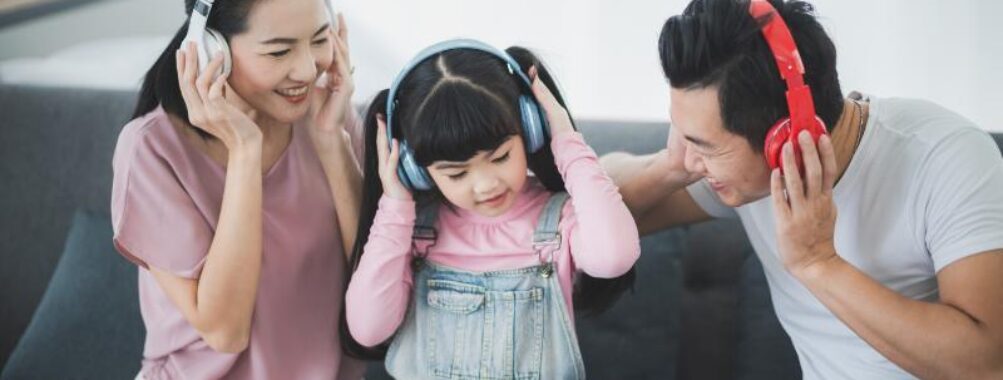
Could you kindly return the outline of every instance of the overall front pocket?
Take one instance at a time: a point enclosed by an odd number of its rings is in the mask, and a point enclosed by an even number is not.
[[[455,379],[538,379],[539,375],[544,319],[543,288],[509,291],[487,291],[483,286],[452,280],[428,279],[426,331],[426,349],[429,367],[436,377]]]

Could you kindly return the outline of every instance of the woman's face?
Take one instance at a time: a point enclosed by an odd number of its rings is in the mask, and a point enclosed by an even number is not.
[[[303,117],[308,110],[310,98],[316,79],[327,70],[333,61],[333,32],[328,10],[323,0],[263,0],[256,3],[248,15],[247,30],[230,38],[233,68],[227,83],[261,115],[282,123],[291,123]]]

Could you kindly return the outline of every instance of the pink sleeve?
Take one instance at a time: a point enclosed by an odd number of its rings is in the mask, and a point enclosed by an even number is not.
[[[143,267],[151,266],[185,278],[198,278],[213,237],[212,228],[179,180],[179,175],[170,164],[171,159],[158,148],[160,143],[147,132],[149,125],[132,124],[125,127],[120,135],[113,158],[113,175],[111,213],[114,233],[113,241],[117,250],[126,258]]]
[[[411,201],[403,201],[383,196],[380,201],[377,213],[357,269],[351,278],[346,295],[346,318],[350,333],[362,345],[371,347],[380,344],[392,336],[404,319],[411,295],[412,281],[411,256],[412,236],[415,217],[415,203]]]
[[[570,198],[571,210],[565,207],[563,229],[570,232],[570,247],[575,266],[589,275],[600,278],[612,278],[625,274],[634,264],[640,255],[639,235],[634,219],[622,199],[617,187],[601,168],[595,153],[585,142],[581,134],[577,132],[570,132],[556,136],[551,143],[558,169],[562,175]]]

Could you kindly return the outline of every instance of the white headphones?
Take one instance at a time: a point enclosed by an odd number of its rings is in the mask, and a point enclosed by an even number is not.
[[[222,55],[223,61],[222,70],[214,75],[214,78],[220,75],[229,74],[231,69],[232,64],[230,50],[226,39],[218,32],[210,28],[206,27],[207,22],[214,0],[196,0],[189,20],[188,32],[182,44],[182,48],[186,47],[189,41],[195,41],[197,44],[199,73],[203,72],[206,68],[211,58],[218,52]]]

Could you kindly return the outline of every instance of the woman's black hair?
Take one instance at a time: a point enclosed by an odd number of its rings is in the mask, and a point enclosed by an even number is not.
[[[189,28],[187,20],[178,30],[165,49],[145,75],[141,87],[132,118],[138,118],[162,106],[167,113],[174,115],[187,122],[189,119],[186,105],[181,94],[176,63],[176,51],[180,48]],[[229,42],[232,36],[247,31],[247,21],[251,8],[260,0],[216,0],[213,5],[207,21],[207,27],[218,31]],[[186,12],[190,17],[195,0],[185,0]],[[207,133],[200,129],[194,128],[202,137],[210,137]]]
[[[393,134],[396,139],[408,142],[415,154],[415,160],[424,167],[441,160],[465,161],[482,151],[494,150],[510,137],[521,133],[521,120],[517,100],[521,94],[531,91],[520,80],[508,72],[507,65],[499,58],[479,50],[453,49],[434,55],[413,68],[401,83],[397,93],[398,105],[395,109]],[[382,90],[372,101],[364,118],[365,138],[364,189],[357,236],[353,249],[350,265],[353,274],[359,263],[383,192],[378,172],[378,161],[376,149],[377,115],[385,115],[388,90]],[[613,279],[594,278],[583,273],[578,276],[573,294],[575,309],[590,313],[598,313],[609,308],[624,291],[632,287],[634,279],[634,268],[625,274]],[[565,191],[565,185],[555,163],[548,137],[543,147],[535,153],[527,153],[528,167],[545,188],[552,192]],[[561,105],[566,107],[564,100],[547,68],[527,48],[511,47],[505,51],[516,60],[524,72],[535,65],[540,80],[547,86]],[[365,359],[380,359],[386,355],[387,343],[370,348],[361,345],[351,335],[342,317],[341,338],[346,354]],[[435,189],[416,193],[415,197],[421,202],[432,199],[444,202],[442,194]]]

